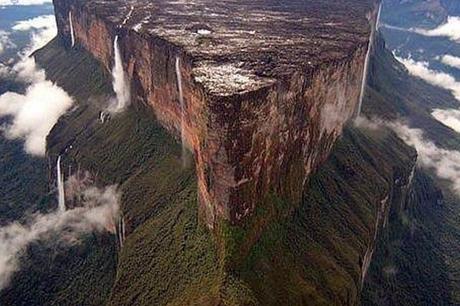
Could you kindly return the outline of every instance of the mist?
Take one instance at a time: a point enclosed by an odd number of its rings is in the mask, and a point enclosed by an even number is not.
[[[432,116],[436,119],[452,129],[457,132],[460,133],[460,110],[452,109],[443,110],[441,109],[434,109],[432,113]]]
[[[30,32],[30,42],[27,48],[21,52],[21,56],[29,56],[33,52],[38,49],[42,48],[47,43],[57,35],[57,29],[54,15],[44,15],[33,18],[21,21],[16,22],[12,29],[14,31],[23,31]]]
[[[454,41],[460,41],[460,17],[454,16],[449,16],[446,22],[433,29],[428,30],[420,28],[410,29],[415,33],[426,36],[439,37],[446,37]]]
[[[51,0],[0,0],[0,6],[10,6],[14,5],[19,6],[40,5],[50,3],[53,1]]]
[[[54,212],[46,214],[37,214],[30,216],[23,222],[14,222],[0,228],[0,289],[5,288],[9,283],[13,274],[20,269],[20,260],[27,248],[31,243],[42,242],[58,243],[70,246],[80,242],[81,238],[86,234],[107,232],[114,233],[115,229],[115,223],[118,218],[120,202],[120,195],[115,186],[110,186],[102,189],[89,185],[74,195],[80,199],[79,206],[64,212],[58,210]]]
[[[460,83],[451,75],[447,73],[433,70],[429,68],[428,62],[415,61],[410,58],[406,58],[396,57],[408,70],[410,74],[419,78],[433,85],[450,91],[460,103]],[[434,109],[431,114],[434,118],[455,131],[460,133],[460,111],[456,109],[450,109],[446,110],[438,109]]]
[[[447,55],[449,54],[442,56],[440,59],[442,63],[451,67],[460,69],[460,57],[452,56],[454,55]]]
[[[7,49],[16,47],[15,46],[15,44],[11,41],[9,37],[9,33],[5,31],[1,30],[0,31],[0,55]]]
[[[435,143],[424,136],[423,130],[409,127],[406,123],[399,121],[394,121],[390,122],[377,118],[368,119],[364,118],[358,118],[355,122],[356,126],[363,129],[374,130],[379,130],[386,127],[391,129],[407,144],[415,148],[418,154],[417,163],[418,166],[429,170],[433,170],[437,177],[448,182],[452,191],[460,198],[460,151],[449,150],[438,147]]]
[[[10,69],[6,68],[2,68],[2,74],[9,73],[11,78],[28,85],[25,93],[21,94],[13,92],[7,92],[0,96],[0,117],[8,116],[11,119],[9,124],[4,125],[1,129],[5,136],[11,139],[24,139],[24,150],[31,155],[40,156],[44,156],[46,149],[46,138],[49,133],[60,117],[68,111],[73,104],[73,100],[63,89],[46,79],[46,75],[44,70],[37,67],[34,58],[29,56],[35,49],[44,45],[56,35],[56,27],[54,17],[46,15],[22,21],[17,22],[13,29],[17,31],[26,31],[32,29],[31,40],[30,45],[20,52],[20,61]]]
[[[451,75],[447,73],[433,70],[429,68],[429,63],[422,61],[416,61],[410,58],[402,58],[395,56],[408,70],[410,74],[417,77],[422,79],[427,82],[435,86],[443,88],[449,91],[454,95],[456,99],[460,101],[460,82],[457,82],[455,78]]]
[[[50,81],[45,80],[43,71],[36,69],[35,62],[29,58],[16,67],[19,78],[33,82],[27,89],[24,94],[20,94],[12,92],[8,92],[0,96],[0,116],[9,116],[12,118],[10,123],[2,127],[5,136],[11,139],[24,139],[24,150],[31,155],[44,156],[46,149],[46,138],[49,133],[58,120],[72,105],[73,101],[63,89],[57,86]]]
[[[385,24],[381,25],[386,28],[399,31],[410,32],[425,36],[434,37],[445,37],[451,40],[456,42],[460,42],[460,31],[457,29],[460,29],[460,17],[454,16],[449,16],[446,22],[433,29],[413,28],[406,28]]]
[[[434,170],[436,175],[440,178],[448,181],[452,190],[454,191],[457,196],[460,196],[460,152],[451,150],[447,150],[439,147],[431,141],[426,139],[422,130],[412,128],[400,122],[393,122],[388,125],[398,134],[398,136],[408,144],[414,147],[418,153],[418,162],[421,167]]]

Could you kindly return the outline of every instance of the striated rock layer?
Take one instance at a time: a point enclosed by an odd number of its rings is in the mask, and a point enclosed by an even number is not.
[[[184,98],[184,134],[187,146],[194,154],[197,170],[200,205],[207,224],[212,227],[222,219],[236,225],[250,215],[270,192],[296,203],[300,201],[303,187],[309,176],[326,158],[346,122],[353,117],[359,98],[364,64],[370,32],[369,21],[375,20],[376,4],[374,0],[318,1],[311,0],[221,1],[203,0],[189,1],[147,0],[125,1],[54,0],[59,37],[71,48],[72,41],[69,17],[71,15],[76,46],[85,48],[110,71],[114,61],[113,40],[117,34],[124,65],[131,83],[132,96],[151,107],[159,121],[173,133],[180,135],[182,115],[175,66],[176,58],[180,58],[180,68]]]

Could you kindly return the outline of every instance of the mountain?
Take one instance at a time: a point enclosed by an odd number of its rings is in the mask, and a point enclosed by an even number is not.
[[[431,117],[432,107],[452,107],[456,102],[452,94],[412,77],[387,49],[380,34],[373,43],[362,113],[370,123],[354,123],[370,34],[367,17],[377,17],[377,4],[371,1],[244,1],[239,12],[232,1],[190,3],[133,1],[129,3],[114,1],[54,0],[59,36],[34,54],[37,63],[45,69],[47,77],[75,98],[77,107],[62,117],[46,139],[50,181],[55,181],[55,160],[61,155],[63,164],[78,173],[86,172],[97,185],[117,184],[122,193],[122,235],[89,235],[79,245],[56,251],[54,259],[47,263],[49,248],[40,244],[29,247],[27,263],[0,297],[9,305],[309,305],[446,305],[458,303],[458,229],[456,199],[446,182],[438,180],[433,171],[416,166],[419,154],[387,126],[366,127],[381,120],[391,122],[403,118],[413,127],[422,128],[428,137],[445,149],[456,150],[460,144],[458,134]],[[131,91],[131,104],[117,113],[107,111],[114,94],[111,73],[118,46]],[[204,11],[211,17],[205,25],[200,14]]]
[[[330,0],[320,4],[316,1],[266,2],[261,3],[250,1],[235,3],[230,1],[190,4],[190,8],[179,3],[163,2],[150,5],[139,0],[134,3],[94,1],[55,1],[59,37],[67,46],[71,45],[72,32],[70,26],[72,20],[75,39],[110,71],[114,57],[114,44],[120,47],[121,57],[132,85],[133,96],[150,105],[158,121],[176,135],[181,135],[181,142],[194,154],[200,206],[209,228],[219,228],[224,221],[233,226],[241,223],[261,206],[268,194],[273,193],[294,202],[299,202],[304,180],[326,157],[345,122],[353,115],[359,97],[364,60],[368,43],[369,25],[364,13],[371,10],[371,3],[356,1],[345,6]],[[207,4],[209,16],[206,24],[200,23],[200,13]],[[343,22],[347,16],[359,15],[353,22]],[[321,21],[320,25],[312,22],[313,18]],[[287,155],[284,147],[291,147]]]

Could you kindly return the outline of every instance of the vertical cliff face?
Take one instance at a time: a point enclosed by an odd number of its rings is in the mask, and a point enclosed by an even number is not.
[[[369,22],[365,15],[375,7],[373,1],[350,1],[338,4],[333,1],[287,1],[279,5],[276,1],[244,1],[237,5],[229,1],[216,2],[203,0],[187,5],[164,0],[153,3],[142,1],[125,2],[115,1],[54,0],[59,38],[71,47],[70,16],[74,28],[76,47],[86,49],[110,71],[113,64],[113,40],[118,34],[124,67],[128,74],[135,100],[149,105],[161,124],[176,135],[180,134],[182,123],[187,147],[193,152],[197,170],[199,199],[203,214],[210,228],[223,219],[237,225],[250,215],[270,192],[295,203],[300,201],[303,187],[309,176],[326,158],[346,122],[353,116],[358,102],[369,33]],[[185,108],[182,117],[175,64],[179,57]],[[207,7],[206,19],[198,13]]]
[[[196,212],[197,181],[193,171],[181,169],[180,149],[153,117],[151,104],[135,105],[103,124],[98,119],[98,107],[85,96],[80,99],[79,110],[71,113],[55,127],[48,140],[49,155],[57,154],[70,141],[74,148],[66,154],[66,159],[94,173],[99,173],[99,178],[107,182],[120,184],[123,194],[123,213],[125,217],[127,234],[118,258],[117,276],[109,303],[115,305],[139,303],[161,305],[192,304],[199,300],[202,305],[231,304],[295,305],[305,303],[330,305],[335,304],[353,305],[358,303],[363,281],[375,262],[376,237],[380,238],[388,220],[389,211],[400,205],[413,168],[415,152],[389,131],[362,130],[348,127],[335,145],[331,155],[307,181],[300,206],[289,206],[289,214],[284,213],[284,198],[274,196],[268,201],[256,207],[257,211],[241,226],[230,227],[237,243],[214,244],[219,239],[210,239],[209,233],[197,223]],[[64,50],[65,39],[61,38],[36,55],[38,63],[46,68],[48,78],[65,77],[64,88],[71,93],[87,87],[80,80],[95,79],[90,73],[76,74],[79,58],[90,57],[80,45],[80,50]],[[240,117],[221,107],[221,116],[212,118],[229,124]],[[261,90],[240,94],[256,101],[265,92]],[[215,143],[220,143],[223,131],[219,130],[206,135]],[[143,91],[138,80],[133,78],[132,89],[143,99]],[[171,81],[175,82],[175,57],[168,65]],[[219,99],[207,93],[207,104],[217,108]],[[233,105],[234,95],[220,97],[222,103]],[[376,104],[382,104],[374,91],[367,91]],[[249,106],[241,105],[253,117],[245,118],[247,123],[254,117]],[[179,127],[171,126],[169,130],[179,135]],[[184,80],[184,92],[187,99],[187,80]],[[292,148],[285,148],[284,153],[288,155]],[[64,70],[60,61],[68,63]],[[260,118],[256,126],[264,123]],[[303,126],[297,123],[286,126]],[[292,182],[284,181],[287,186]]]
[[[361,268],[361,285],[363,285],[372,261],[379,239],[384,231],[386,230],[389,223],[389,219],[392,211],[400,213],[404,208],[406,202],[412,191],[412,183],[415,173],[416,163],[417,157],[413,157],[407,164],[407,167],[402,169],[395,169],[389,185],[389,189],[384,198],[380,201],[380,205],[377,205],[375,220],[375,225],[369,240],[367,249],[364,255]]]

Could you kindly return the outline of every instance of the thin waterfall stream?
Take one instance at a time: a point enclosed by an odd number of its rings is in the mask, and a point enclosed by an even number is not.
[[[185,118],[185,107],[183,93],[182,81],[182,77],[180,67],[180,58],[176,56],[175,68],[176,72],[177,84],[179,92],[179,97],[181,112],[181,134],[182,156],[182,161],[184,168],[186,164],[186,160],[185,133],[185,128],[184,124]]]
[[[61,156],[59,156],[57,160],[56,170],[57,172],[57,177],[58,197],[58,208],[60,212],[66,212],[65,196],[64,181],[64,177],[61,171]]]

